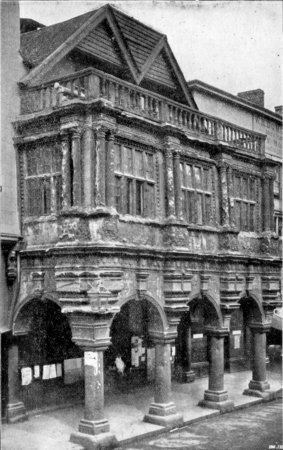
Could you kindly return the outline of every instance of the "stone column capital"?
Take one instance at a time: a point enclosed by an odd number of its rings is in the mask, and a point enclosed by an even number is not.
[[[255,323],[250,323],[249,326],[251,329],[253,333],[266,333],[270,330],[271,324],[269,323],[257,323],[253,322]]]
[[[83,129],[81,128],[71,128],[70,130],[72,139],[80,139],[82,135]]]
[[[98,138],[104,138],[105,140],[106,135],[109,130],[108,131],[107,127],[101,126],[97,127],[94,127],[93,130]]]
[[[156,332],[152,332],[148,334],[151,340],[154,344],[164,345],[174,343],[176,338],[177,338],[177,333],[173,332],[162,333]]]
[[[210,337],[216,337],[217,339],[221,339],[229,335],[229,330],[226,328],[221,328],[217,329],[210,327],[206,327],[205,330],[205,334]]]

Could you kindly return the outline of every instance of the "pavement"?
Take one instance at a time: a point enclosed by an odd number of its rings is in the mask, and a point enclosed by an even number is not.
[[[78,429],[78,424],[83,415],[83,404],[72,406],[30,416],[27,422],[2,425],[2,450],[81,450],[80,446],[69,442],[70,434]],[[149,405],[153,400],[154,390],[153,386],[145,386],[140,388],[112,394],[105,392],[105,417],[109,420],[111,432],[115,434],[120,446],[148,437],[153,437],[168,431],[163,427],[143,422],[143,417],[148,411]],[[199,400],[203,399],[204,392],[208,387],[208,378],[196,379],[193,383],[172,383],[172,399],[176,404],[178,412],[182,412],[184,419],[184,425],[195,423],[211,417],[218,416],[221,412],[197,406]],[[225,374],[225,387],[228,391],[230,399],[234,402],[236,410],[262,403],[264,399],[242,395],[243,390],[247,388],[251,377],[251,371]],[[282,391],[282,379],[281,370],[268,371],[268,379],[272,391]]]
[[[278,449],[283,448],[282,431],[282,399],[263,404],[258,404],[247,409],[243,409],[234,411],[229,414],[213,417],[201,422],[197,422],[159,436],[140,440],[121,447],[117,450],[208,450],[261,450]]]

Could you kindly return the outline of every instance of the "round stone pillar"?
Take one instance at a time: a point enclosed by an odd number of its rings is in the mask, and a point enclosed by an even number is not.
[[[63,310],[68,315],[72,331],[72,336],[73,340],[84,352],[85,400],[84,411],[84,415],[79,424],[79,428],[78,432],[73,432],[70,437],[70,441],[90,450],[99,449],[113,448],[118,445],[115,435],[110,432],[110,425],[104,414],[104,352],[108,347],[110,343],[109,333],[110,329],[110,321],[113,314],[101,308],[102,313],[98,313],[98,309],[94,312],[75,311],[69,312],[69,307],[65,306]]]
[[[175,200],[174,177],[173,162],[173,158],[172,151],[169,145],[167,145],[167,147],[165,151],[165,166],[166,170],[165,171],[166,175],[167,205],[166,204],[167,212],[167,216],[170,218],[175,218]]]
[[[267,381],[266,368],[266,334],[269,330],[270,326],[269,324],[254,323],[249,325],[252,332],[253,338],[253,350],[252,373],[252,379],[249,384],[249,388],[244,391],[244,395],[250,395],[260,397],[266,397],[266,391],[270,391],[270,386]]]
[[[71,204],[71,161],[70,144],[69,135],[63,131],[61,134],[61,141],[62,163],[62,206],[64,210],[70,208]]]
[[[114,141],[115,137],[113,131],[108,134],[107,141],[106,166],[106,203],[108,207],[113,208],[115,207],[115,154]]]
[[[172,402],[171,393],[171,362],[170,358],[171,352],[171,347],[172,337],[169,341],[165,338],[161,339],[155,339],[155,386],[154,401],[150,406],[149,413],[144,416],[144,421],[156,424],[169,428],[173,428],[183,424],[183,419],[182,415],[176,412],[176,405]]]
[[[96,174],[95,178],[96,180],[95,184],[96,196],[96,207],[105,207],[106,201],[106,184],[105,180],[106,174],[105,170],[106,166],[106,130],[103,128],[99,128],[96,132]]]
[[[228,394],[224,387],[224,339],[228,334],[228,330],[224,329],[210,329],[206,331],[209,341],[209,377],[208,390],[205,391],[203,400],[199,402],[199,406],[205,407],[213,409],[217,409],[223,412],[229,411],[233,409],[234,405],[232,401],[228,400]]]
[[[15,340],[11,340],[8,350],[8,400],[6,412],[7,414],[7,423],[13,423],[26,420],[28,419],[25,408],[24,403],[20,399],[20,380],[19,367],[18,348],[18,344]]]
[[[73,206],[81,206],[82,197],[82,193],[81,160],[81,133],[79,129],[75,129],[72,134],[71,143],[71,148],[73,168],[73,191],[72,189],[73,195]]]
[[[192,369],[191,366],[192,362],[191,359],[192,345],[191,330],[191,326],[189,326],[185,331],[185,342],[186,350],[187,366],[185,372],[185,378],[187,382],[193,382],[195,379],[195,373]]]

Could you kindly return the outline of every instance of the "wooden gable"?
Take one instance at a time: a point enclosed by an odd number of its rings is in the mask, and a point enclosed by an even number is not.
[[[176,89],[180,89],[180,86],[176,79],[173,75],[173,72],[171,67],[165,56],[164,52],[160,52],[160,53],[154,61],[145,75],[145,79],[146,78],[155,82],[160,83],[170,88]]]
[[[85,37],[76,47],[79,50],[91,56],[97,57],[108,62],[121,67],[125,65],[118,46],[115,38],[109,26],[105,20]]]

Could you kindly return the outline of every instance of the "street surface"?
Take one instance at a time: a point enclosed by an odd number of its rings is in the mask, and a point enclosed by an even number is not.
[[[185,450],[189,449],[204,450],[256,450],[283,449],[282,432],[282,401],[278,400],[270,403],[262,404],[242,410],[219,416],[194,424],[190,425],[178,430],[164,434],[159,437],[143,440],[137,443],[133,443],[121,448],[125,449],[152,450]]]

